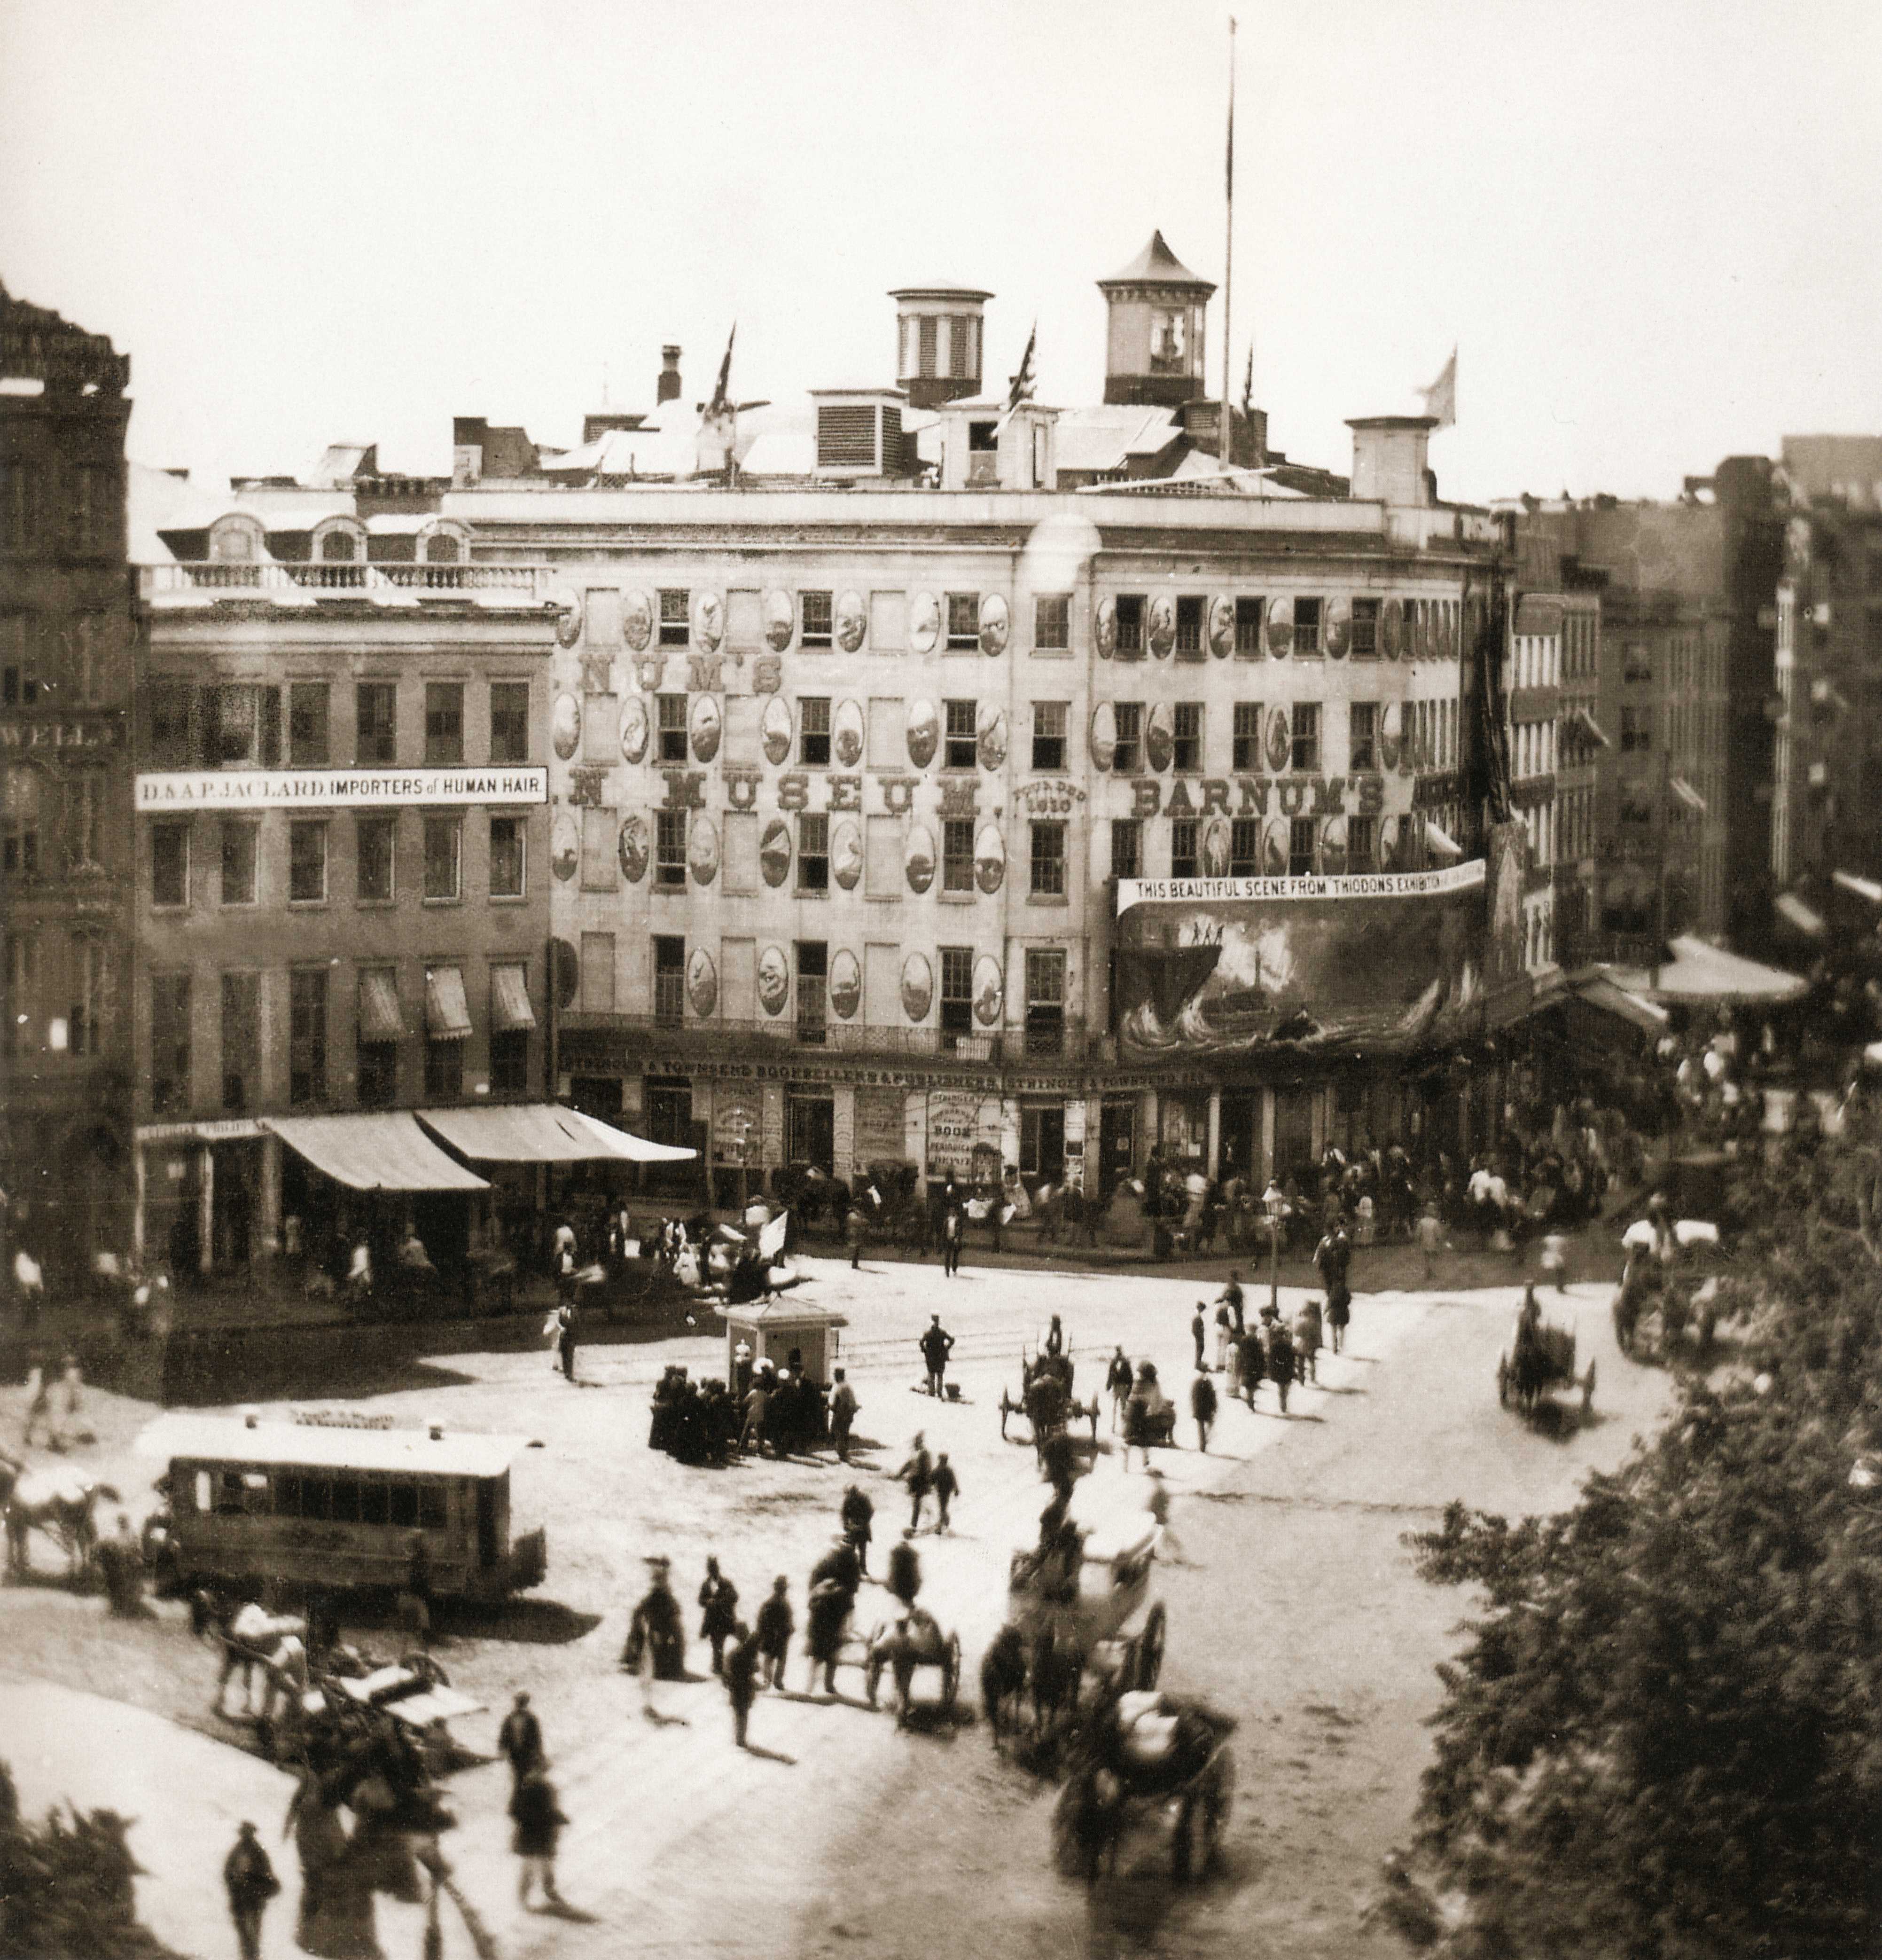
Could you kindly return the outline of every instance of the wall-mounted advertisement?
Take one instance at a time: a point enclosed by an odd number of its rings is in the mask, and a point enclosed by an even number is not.
[[[1187,1060],[1281,1048],[1309,1051],[1336,1048],[1397,1054],[1461,1035],[1482,989],[1486,867],[1475,860],[1442,870],[1347,877],[1121,881],[1117,895],[1117,979],[1121,1048],[1130,1060]]]
[[[301,771],[240,770],[142,773],[135,778],[135,807],[140,810],[186,810],[193,808],[365,807],[464,804],[542,804],[548,801],[548,772],[545,767],[523,765],[485,768],[419,767],[405,769]]]

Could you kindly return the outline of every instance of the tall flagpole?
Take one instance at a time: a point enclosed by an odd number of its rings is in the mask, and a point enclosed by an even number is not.
[[[1229,66],[1226,164],[1226,199],[1224,295],[1222,328],[1222,380],[1218,460],[1225,469],[1232,463],[1232,413],[1231,399],[1233,199],[1235,180],[1234,133],[1235,19],[1229,18]]]

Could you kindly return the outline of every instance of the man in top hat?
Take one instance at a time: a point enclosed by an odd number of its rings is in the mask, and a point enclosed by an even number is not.
[[[510,1762],[513,1779],[513,1795],[531,1768],[546,1761],[540,1723],[531,1707],[529,1694],[520,1691],[514,1697],[512,1709],[501,1726],[498,1738],[499,1749]]]
[[[839,1534],[833,1539],[831,1547],[812,1570],[808,1599],[806,1646],[810,1662],[807,1687],[814,1691],[819,1667],[823,1669],[825,1693],[835,1694],[835,1672],[844,1628],[861,1584],[862,1570],[854,1544],[847,1534]]]
[[[242,1960],[260,1960],[262,1922],[266,1904],[281,1889],[267,1853],[257,1840],[256,1825],[245,1819],[239,1826],[237,1839],[224,1863],[223,1876]]]

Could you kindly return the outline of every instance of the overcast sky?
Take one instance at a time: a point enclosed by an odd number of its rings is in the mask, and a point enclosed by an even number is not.
[[[211,473],[294,469],[332,439],[377,440],[386,467],[445,470],[453,413],[523,422],[539,441],[573,444],[585,409],[650,406],[661,342],[682,344],[687,401],[703,400],[735,317],[739,393],[787,400],[809,387],[894,378],[892,285],[946,278],[990,288],[987,376],[1003,387],[1037,317],[1041,400],[1086,402],[1102,387],[1103,304],[1092,283],[1132,259],[1155,227],[1200,275],[1222,278],[1227,7],[1205,0],[0,0],[0,281],[113,339],[133,357],[135,456]],[[1881,430],[1882,8],[1871,0],[1616,1],[1241,0],[1232,384],[1238,396],[1249,337],[1273,441],[1299,460],[1347,466],[1346,416],[1407,410],[1458,345],[1460,422],[1432,447],[1443,493],[1477,500],[1524,490],[1664,495],[1730,452],[1772,450],[1785,432]],[[1209,319],[1211,389],[1221,374],[1221,294]]]

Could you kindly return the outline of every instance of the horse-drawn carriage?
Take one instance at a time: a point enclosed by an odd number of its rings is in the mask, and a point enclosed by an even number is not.
[[[870,1707],[877,1706],[883,1674],[889,1673],[894,1685],[898,1724],[907,1720],[913,1707],[913,1682],[917,1668],[938,1669],[941,1678],[938,1712],[946,1716],[955,1707],[962,1674],[962,1650],[958,1632],[944,1632],[933,1617],[920,1607],[911,1607],[891,1621],[879,1623],[862,1643],[866,1691]]]
[[[1172,1873],[1180,1880],[1206,1869],[1214,1857],[1232,1807],[1235,1763],[1229,1742],[1236,1723],[1194,1699],[1162,1695],[1149,1689],[1122,1692],[1108,1699],[1098,1713],[1054,1810],[1054,1853],[1062,1873],[1093,1879],[1104,1863],[1114,1868],[1119,1845],[1129,1831],[1155,1818],[1169,1822]]]
[[[1084,1529],[1070,1518],[1048,1543],[1013,1554],[1009,1573],[1008,1624],[1031,1646],[1035,1666],[1042,1648],[1078,1657],[1079,1672],[1095,1668],[1125,1689],[1152,1689],[1160,1676],[1167,1635],[1167,1615],[1162,1601],[1152,1597],[1153,1567],[1161,1528],[1149,1512],[1133,1510],[1109,1516]]]
[[[1506,1407],[1513,1401],[1523,1416],[1532,1417],[1542,1400],[1556,1389],[1572,1388],[1581,1390],[1581,1419],[1589,1419],[1597,1367],[1591,1357],[1584,1373],[1576,1373],[1576,1337],[1574,1328],[1543,1320],[1531,1296],[1518,1313],[1510,1340],[1499,1353],[1496,1374],[1499,1404]]]
[[[1101,1403],[1095,1392],[1088,1403],[1080,1403],[1074,1395],[1075,1364],[1070,1355],[1043,1352],[1029,1358],[1022,1353],[1021,1362],[1021,1391],[1016,1401],[1003,1388],[1000,1402],[1001,1437],[1006,1441],[1010,1418],[1022,1415],[1029,1425],[1032,1445],[1042,1456],[1051,1438],[1068,1433],[1071,1424],[1079,1420],[1089,1421],[1091,1449],[1095,1450]]]
[[[1612,1311],[1617,1345],[1632,1359],[1648,1354],[1667,1360],[1690,1339],[1702,1357],[1710,1352],[1718,1314],[1718,1290],[1724,1263],[1718,1226],[1709,1220],[1681,1218],[1671,1226],[1674,1248],[1670,1258],[1655,1256],[1655,1232],[1653,1220],[1642,1217],[1622,1236],[1629,1262],[1613,1301]]]

